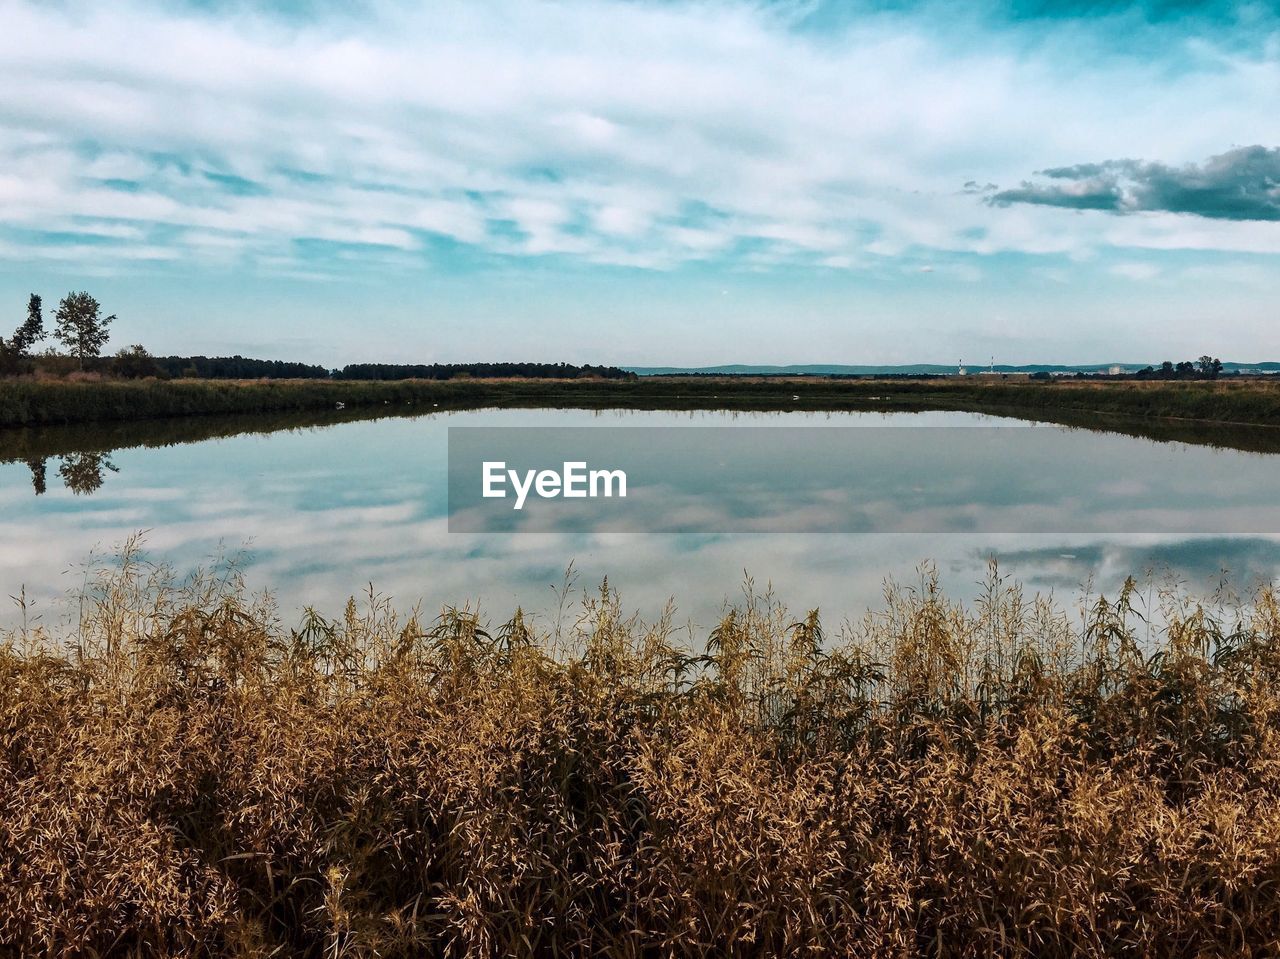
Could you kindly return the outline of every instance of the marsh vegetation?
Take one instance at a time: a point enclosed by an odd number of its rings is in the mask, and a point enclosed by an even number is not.
[[[901,379],[647,377],[633,380],[608,379],[282,380],[128,380],[79,382],[0,378],[0,429],[179,417],[306,413],[338,409],[422,412],[438,406],[539,406],[565,408],[684,410],[797,410],[820,411],[879,410],[954,410],[1031,417],[1077,426],[1144,421],[1148,431],[1179,429],[1170,423],[1181,419],[1208,437],[1240,426],[1273,427],[1280,425],[1280,380],[1263,378],[1205,381],[1068,381],[1045,384],[1036,381],[971,378]]]
[[[984,595],[968,609],[947,600],[928,569],[910,586],[889,586],[877,612],[828,632],[817,610],[798,616],[750,587],[708,635],[682,635],[668,613],[649,623],[632,616],[611,583],[539,621],[460,608],[400,614],[374,593],[336,612],[283,617],[226,567],[183,581],[132,551],[91,574],[76,617],[63,628],[27,624],[0,644],[0,948],[22,955],[792,955],[907,956],[1272,955],[1280,926],[1280,601],[1270,588],[1241,599],[1135,587],[1067,609],[991,575]]]

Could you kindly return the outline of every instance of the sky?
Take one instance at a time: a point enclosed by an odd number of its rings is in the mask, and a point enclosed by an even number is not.
[[[1280,360],[1280,3],[1112,2],[1101,0],[985,3],[618,0],[256,3],[119,0],[112,3],[0,1],[0,300],[16,328],[32,291],[52,305],[69,290],[88,289],[117,317],[108,350],[137,342],[157,353],[260,356],[340,366],[348,362],[570,361],[634,365],[757,363],[1155,362],[1211,354],[1235,361]]]

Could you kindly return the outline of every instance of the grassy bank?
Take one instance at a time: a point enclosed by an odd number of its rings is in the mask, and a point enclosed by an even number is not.
[[[1175,382],[1061,380],[1048,384],[1019,380],[968,378],[952,380],[912,381],[893,385],[892,396],[945,404],[950,408],[984,410],[1010,409],[1024,412],[1097,413],[1131,417],[1177,418],[1213,422],[1280,426],[1280,380],[1269,379]]]
[[[1102,414],[1147,418],[1176,418],[1226,423],[1280,425],[1280,381],[1116,382],[1063,381],[1050,384],[998,379],[872,380],[654,377],[625,382],[598,380],[475,380],[364,382],[314,380],[296,381],[223,381],[201,380],[78,383],[0,380],[0,428],[194,416],[300,412],[333,409],[340,403],[350,409],[483,405],[531,405],[668,409],[952,409],[1056,417]]]
[[[553,397],[559,384],[553,381],[490,382],[461,380],[440,382],[426,381],[366,382],[315,380],[249,381],[179,380],[102,382],[10,381],[0,383],[0,426],[32,426],[167,418],[204,415],[234,415],[332,410],[340,403],[349,408],[427,406],[437,403],[457,405],[490,402],[501,396]]]
[[[1207,607],[1176,591],[1160,599],[1168,626],[1150,637],[1133,593],[1088,605],[1080,629],[1061,610],[994,582],[984,600],[967,610],[948,603],[933,586],[888,592],[884,608],[840,636],[824,636],[817,613],[799,617],[750,597],[693,650],[666,622],[639,623],[606,587],[557,625],[534,628],[520,614],[494,628],[457,609],[432,620],[399,617],[377,600],[286,627],[228,576],[179,585],[134,561],[102,572],[66,633],[24,632],[0,647],[0,950],[24,955],[405,956],[578,955],[1104,956],[1274,955],[1280,936],[1280,603],[1267,591],[1240,608]]]
[[[44,458],[78,452],[106,453],[129,448],[158,448],[220,439],[249,434],[265,435],[273,433],[326,428],[347,423],[376,420],[388,417],[413,417],[435,412],[474,408],[468,404],[421,405],[354,407],[338,410],[331,407],[294,411],[191,416],[138,420],[119,420],[39,427],[17,428],[0,431],[0,462],[17,462],[37,457]]]
[[[686,404],[768,402],[800,408],[826,409],[859,408],[867,404],[886,409],[948,409],[1031,415],[1105,414],[1135,418],[1172,418],[1259,425],[1280,425],[1280,380],[1260,379],[1172,382],[1062,380],[1046,383],[1017,378],[981,377],[923,379],[778,379],[741,377],[703,378],[657,377],[619,386],[619,391],[632,390],[634,396],[674,397]]]

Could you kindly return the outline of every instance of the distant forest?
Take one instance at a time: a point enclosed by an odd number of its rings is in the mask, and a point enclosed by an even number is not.
[[[155,357],[154,361],[162,376],[214,379],[251,379],[258,378],[291,379],[390,380],[419,379],[442,380],[464,377],[481,378],[515,377],[545,379],[601,378],[610,379],[633,379],[635,374],[615,367],[558,363],[497,363],[408,365],[404,364],[352,364],[333,371],[318,365],[248,358],[237,355],[232,357],[178,356]]]
[[[249,379],[265,377],[279,379],[306,379],[329,378],[331,372],[322,366],[293,362],[247,358],[237,355],[232,357],[178,356],[155,357],[154,361],[162,374],[171,377],[184,377],[215,379]]]
[[[58,303],[53,331],[45,328],[43,298],[39,293],[29,294],[25,318],[9,338],[0,337],[0,375],[108,375],[126,379],[163,378],[236,379],[328,379],[382,381],[415,379],[500,378],[562,379],[595,378],[622,380],[635,379],[637,374],[615,367],[558,363],[496,363],[412,365],[402,364],[351,364],[335,370],[318,365],[242,357],[154,356],[141,344],[130,345],[111,356],[102,356],[116,314],[104,315],[100,302],[86,291],[71,291]],[[64,354],[52,348],[37,354],[35,345],[51,337],[68,351]]]
[[[602,378],[607,379],[636,379],[636,374],[616,367],[588,365],[578,366],[562,363],[477,363],[465,364],[400,365],[394,364],[353,364],[332,372],[333,378],[348,380],[452,379],[462,376],[481,378],[514,377],[544,379]]]

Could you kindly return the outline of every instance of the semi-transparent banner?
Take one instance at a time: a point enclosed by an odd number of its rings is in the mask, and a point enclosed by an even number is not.
[[[448,527],[458,533],[589,532],[668,533],[1112,533],[1259,534],[1280,532],[1280,463],[1269,455],[1227,456],[1210,446],[1133,441],[1133,437],[1050,426],[968,427],[763,426],[611,427],[450,427],[448,441]]]

